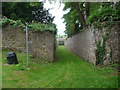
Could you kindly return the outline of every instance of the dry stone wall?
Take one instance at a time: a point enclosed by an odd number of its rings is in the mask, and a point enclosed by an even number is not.
[[[69,38],[65,41],[65,46],[73,52],[79,56],[83,58],[87,61],[90,62],[95,65],[99,63],[98,62],[100,63],[101,60],[102,64],[107,64],[111,62],[118,62],[119,58],[119,52],[118,48],[119,44],[119,31],[120,27],[119,22],[115,22],[114,25],[110,26],[108,25],[107,27],[101,28],[95,28],[91,27],[84,30],[78,34],[73,36]],[[99,56],[97,55],[97,51],[99,52]],[[97,44],[100,43],[99,45]]]
[[[38,57],[48,61],[48,62],[52,62],[54,59],[55,41],[55,37],[54,32],[49,31],[35,32],[29,31],[28,34],[29,38],[28,36],[29,52],[29,53],[33,55],[34,57]],[[17,50],[23,52],[27,51],[26,50],[26,38],[25,34],[26,35],[24,30],[18,27],[16,28],[9,26],[11,27],[3,28],[2,31],[2,43],[3,41],[2,46],[3,48],[13,50]]]

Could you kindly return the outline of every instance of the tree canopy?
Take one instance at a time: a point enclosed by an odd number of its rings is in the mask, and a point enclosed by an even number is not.
[[[120,2],[115,3],[113,2],[64,2],[65,6],[63,10],[71,9],[70,10],[67,14],[66,14],[62,17],[64,18],[64,22],[66,25],[66,29],[65,33],[70,37],[75,34],[80,32],[82,29],[87,27],[91,25],[97,25],[99,26],[101,22],[109,21],[110,22],[115,21],[119,21],[120,19],[119,14],[120,16]]]
[[[2,16],[3,14],[2,26],[5,27],[8,25],[11,25],[15,27],[18,26],[25,28],[26,23],[28,27],[29,26],[32,29],[30,30],[39,31],[46,31],[44,30],[54,31],[56,34],[57,30],[56,26],[53,22],[54,18],[49,12],[49,8],[47,11],[43,6],[43,3],[41,2],[3,2],[2,5],[2,11],[3,9]]]
[[[49,14],[49,10],[47,10],[43,7],[43,3],[41,2],[3,2],[2,5],[2,15],[7,17],[8,18],[15,20],[21,20],[23,22],[30,22],[34,21],[44,23],[49,23],[53,22],[54,16],[53,18],[51,14]]]

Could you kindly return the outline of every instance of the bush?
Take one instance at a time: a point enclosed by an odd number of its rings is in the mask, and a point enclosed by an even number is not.
[[[5,18],[3,18],[2,21],[2,26],[5,27],[10,24],[11,25],[15,27],[18,26],[24,26],[22,22],[20,21],[22,20],[16,20],[16,21],[11,19]]]
[[[33,30],[36,31],[47,31],[45,30],[52,31],[57,31],[56,26],[55,24],[51,23],[45,24],[34,22],[31,23],[27,25]]]
[[[104,7],[104,8],[97,10],[88,17],[87,20],[86,20],[89,25],[99,26],[101,26],[99,25],[104,26],[102,25],[101,24],[101,22],[110,21],[111,22],[112,21],[116,21],[120,20],[120,18],[118,14],[117,15],[118,10],[113,9],[112,7],[107,7],[109,8]]]
[[[27,24],[28,28],[29,26],[31,30],[36,31],[46,31],[44,30],[53,31],[57,31],[56,26],[55,24],[51,23],[44,24],[36,22],[34,22]],[[16,20],[16,21],[11,19],[5,18],[3,18],[2,21],[2,26],[5,27],[9,25],[11,25],[15,27],[17,27],[17,26],[25,28],[25,24],[22,23],[21,20]]]

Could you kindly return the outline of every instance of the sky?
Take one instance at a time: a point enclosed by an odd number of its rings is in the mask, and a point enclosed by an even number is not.
[[[63,15],[67,13],[69,11],[63,11],[62,9],[64,8],[64,4],[62,2],[61,4],[58,2],[54,3],[56,2],[52,2],[52,4],[50,4],[50,3],[46,1],[44,4],[44,6],[46,9],[50,9],[49,12],[51,14],[53,15],[51,16],[55,16],[53,23],[55,23],[57,27],[58,33],[57,31],[57,35],[65,35],[64,30],[65,32],[65,24],[63,23],[64,19],[62,19]]]

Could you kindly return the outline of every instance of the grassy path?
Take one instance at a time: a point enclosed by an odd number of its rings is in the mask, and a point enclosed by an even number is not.
[[[30,61],[30,66],[31,67],[27,68],[24,66],[25,58],[25,54],[21,53],[18,54],[19,62],[22,64],[17,65],[13,65],[7,66],[3,64],[3,83],[3,87],[8,88],[30,88],[117,88],[118,86],[118,85],[117,71],[114,69],[110,67],[102,69],[97,68],[99,67],[94,66],[87,62],[86,62],[82,59],[81,59],[66,49],[62,46],[57,49],[57,54],[60,58],[59,61],[58,61],[54,63],[44,64],[42,65],[31,62]],[[3,51],[3,63],[5,62],[5,53],[7,53]],[[24,69],[26,70],[21,70],[21,68]]]

